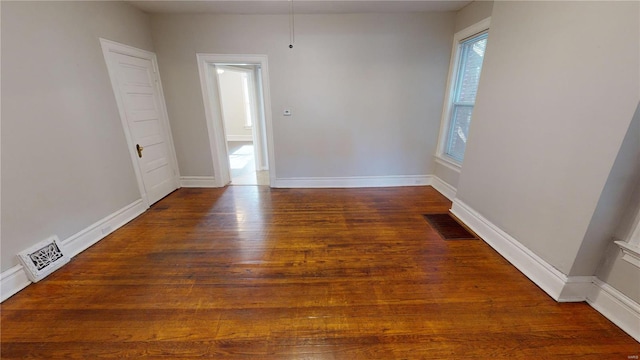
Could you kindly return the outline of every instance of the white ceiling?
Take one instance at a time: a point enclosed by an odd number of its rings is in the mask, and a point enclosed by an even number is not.
[[[370,13],[428,12],[457,11],[472,1],[466,0],[445,0],[441,1],[409,0],[352,0],[344,1],[322,0],[293,0],[295,14],[347,13]],[[201,0],[197,1],[187,0],[130,0],[129,3],[145,12],[152,13],[207,13],[230,14],[287,14],[290,8],[291,0]]]

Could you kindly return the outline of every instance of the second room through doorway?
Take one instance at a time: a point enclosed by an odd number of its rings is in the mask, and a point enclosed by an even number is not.
[[[256,65],[215,65],[220,92],[220,100],[224,122],[226,141],[229,159],[230,176],[232,185],[269,185],[269,177],[268,172],[261,163],[262,154],[258,147],[261,141],[256,141],[256,137],[260,136],[257,126],[261,120],[259,104],[260,98],[256,84],[256,77],[259,73]]]

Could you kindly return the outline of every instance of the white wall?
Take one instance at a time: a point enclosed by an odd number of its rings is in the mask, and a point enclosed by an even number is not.
[[[125,3],[113,2],[2,2],[1,22],[2,62],[1,75],[2,113],[1,164],[2,168],[1,271],[17,264],[15,254],[55,233],[62,240],[140,198],[121,123],[98,38],[102,37],[148,50],[153,50],[148,17]]]
[[[265,54],[269,57],[276,173],[279,178],[408,175],[424,175],[433,173],[433,160],[444,93],[454,24],[454,13],[433,13],[427,14],[296,15],[296,43],[294,49],[289,49],[288,16],[281,15],[152,15],[152,30],[163,78],[168,109],[182,175],[205,176],[213,174],[200,89],[195,53]],[[281,111],[290,107],[294,116],[284,118]]]
[[[251,128],[245,128],[247,117],[247,113],[245,107],[245,93],[243,85],[242,71],[234,71],[227,67],[223,74],[218,74],[219,84],[221,91],[220,96],[225,124],[225,130],[227,137],[232,136],[252,136],[252,132]]]
[[[640,98],[639,84],[639,3],[635,2],[494,2],[490,36],[463,168],[458,187],[457,197],[560,271],[569,274],[580,249],[600,197]]]

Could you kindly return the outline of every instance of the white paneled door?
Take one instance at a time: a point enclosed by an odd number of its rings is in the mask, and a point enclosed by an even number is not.
[[[141,50],[126,47],[122,45],[103,40],[103,48],[115,94],[130,150],[143,199],[150,205],[156,202],[177,188],[178,184],[175,157],[166,115],[165,106],[156,65],[154,54]]]

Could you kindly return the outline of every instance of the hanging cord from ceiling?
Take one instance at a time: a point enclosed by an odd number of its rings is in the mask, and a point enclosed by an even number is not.
[[[295,41],[295,30],[294,7],[293,0],[290,0],[289,13],[289,29],[290,41],[289,48],[292,49],[294,45]]]

